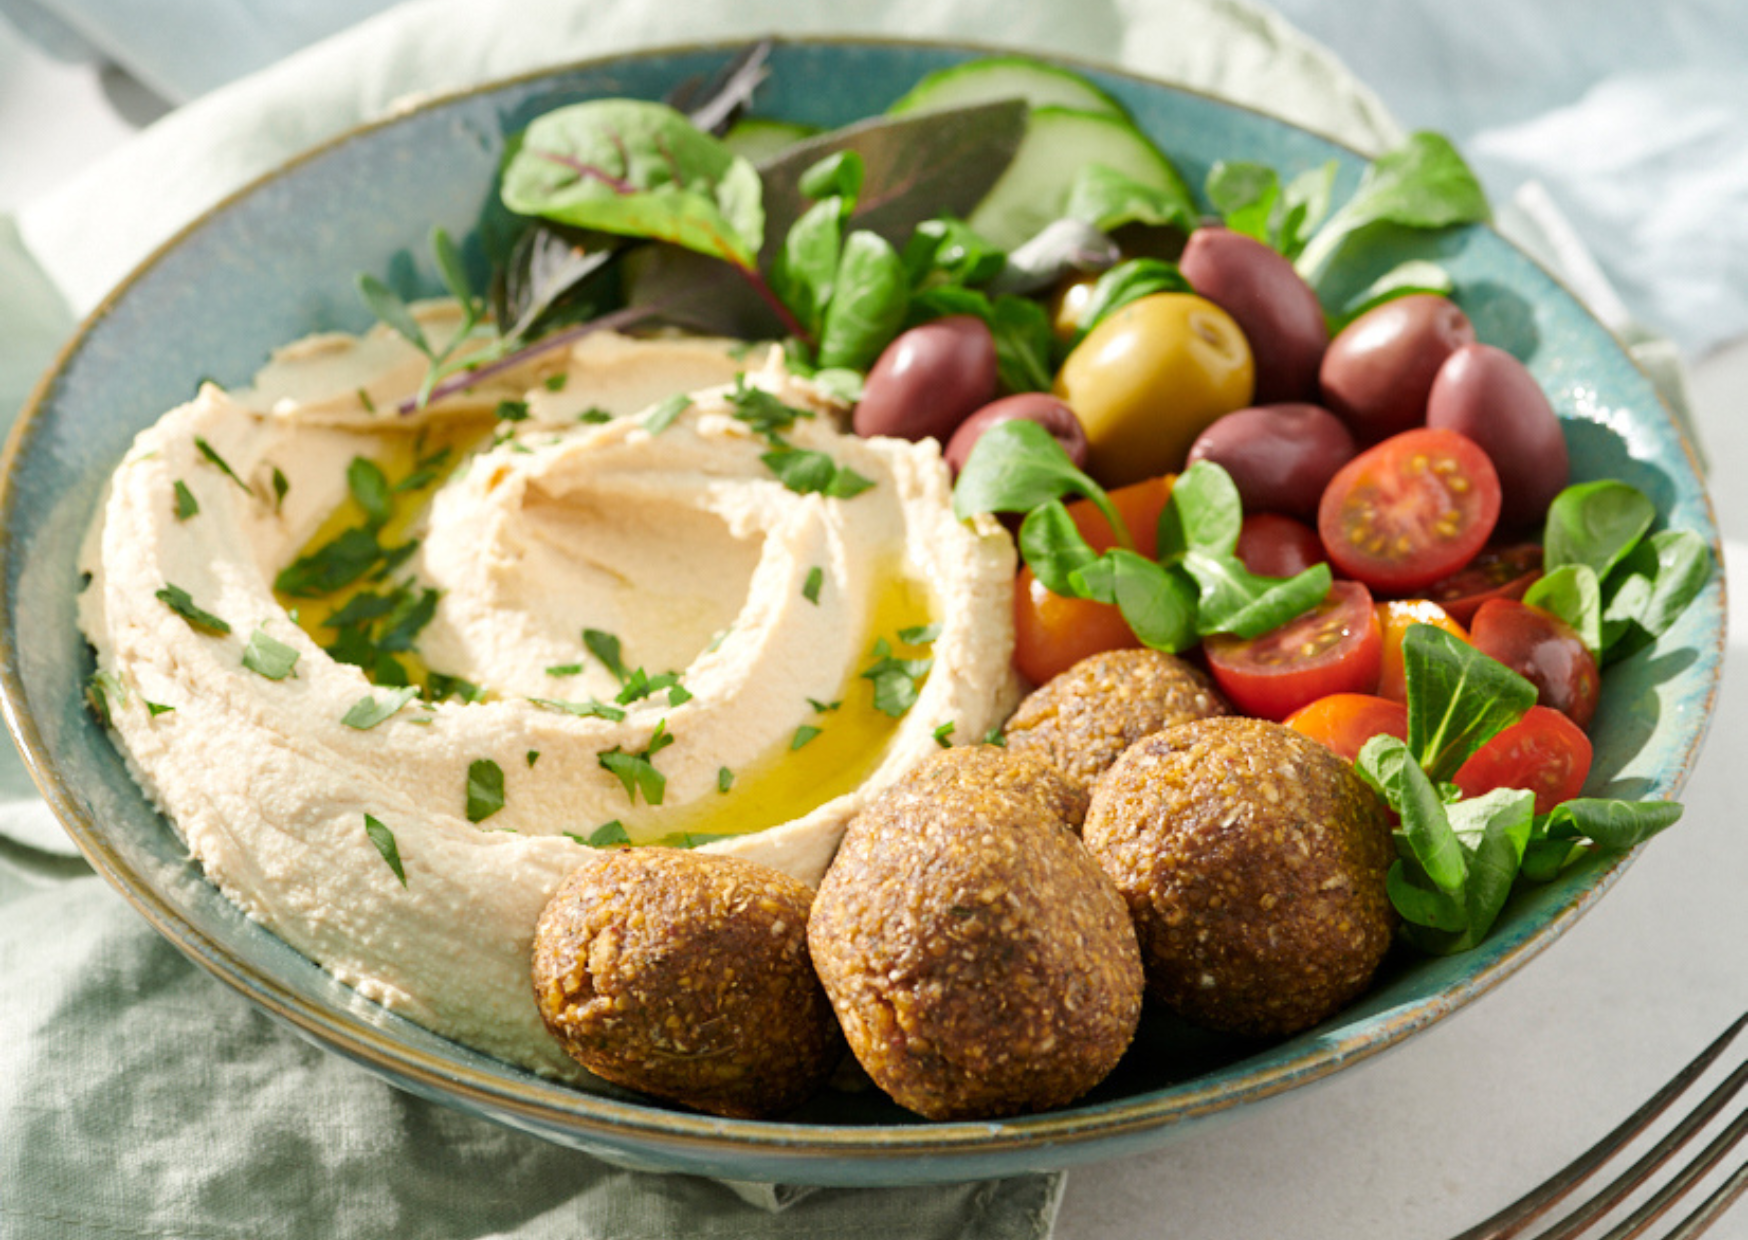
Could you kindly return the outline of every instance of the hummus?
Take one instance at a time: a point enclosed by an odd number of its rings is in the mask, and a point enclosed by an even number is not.
[[[381,329],[364,337],[320,336],[281,352],[245,392],[208,386],[141,435],[115,474],[86,544],[80,622],[98,654],[96,683],[129,768],[213,880],[238,906],[362,994],[438,1032],[542,1073],[574,1078],[580,1071],[542,1027],[528,982],[532,929],[545,902],[594,841],[673,842],[759,859],[814,885],[863,801],[942,743],[979,739],[1011,709],[1011,540],[991,521],[957,522],[938,446],[844,434],[842,408],[770,357],[746,356],[729,342],[599,336],[410,415],[394,409],[420,384],[425,360]],[[808,453],[812,476],[779,474],[781,448]],[[425,307],[428,331],[440,329],[446,310]]]

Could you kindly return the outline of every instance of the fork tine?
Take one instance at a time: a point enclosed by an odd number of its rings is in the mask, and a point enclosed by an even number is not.
[[[1698,1078],[1722,1055],[1732,1041],[1748,1023],[1748,1013],[1741,1015],[1701,1053],[1619,1125],[1555,1175],[1517,1201],[1458,1236],[1453,1240],[1507,1240],[1565,1198],[1654,1122]],[[1711,1114],[1723,1106],[1748,1077],[1748,1064],[1743,1065],[1701,1105],[1711,1107]],[[1643,1169],[1641,1179],[1675,1151],[1698,1127],[1690,1117],[1678,1131],[1687,1130],[1681,1141],[1670,1145],[1671,1134],[1651,1154],[1663,1151],[1658,1161]],[[1554,1230],[1547,1235],[1546,1240],[1575,1232]],[[1650,1153],[1626,1175],[1640,1170]],[[1585,1222],[1596,1216],[1587,1212]],[[1620,1195],[1631,1191],[1630,1184]]]
[[[1612,1210],[1679,1152],[1724,1108],[1748,1080],[1748,1060],[1744,1061],[1675,1127],[1589,1200],[1540,1235],[1540,1240],[1571,1240]],[[1748,1116],[1740,1116],[1696,1161],[1697,1171],[1689,1167],[1647,1204],[1653,1205],[1661,1200],[1665,1210],[1704,1172],[1727,1154],[1743,1134]],[[1636,1230],[1626,1230],[1626,1225],[1611,1233],[1605,1240],[1626,1240],[1644,1230],[1662,1211],[1644,1218]]]
[[[1736,1117],[1729,1126],[1702,1151],[1701,1155],[1683,1169],[1610,1233],[1602,1240],[1633,1240],[1671,1208],[1725,1157],[1748,1130],[1748,1110]],[[1707,1220],[1693,1235],[1699,1235],[1710,1224]]]
[[[1698,1209],[1669,1234],[1666,1240],[1693,1240],[1704,1233],[1748,1188],[1748,1162],[1744,1162]]]

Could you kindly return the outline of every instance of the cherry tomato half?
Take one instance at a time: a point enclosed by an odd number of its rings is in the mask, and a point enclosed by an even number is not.
[[[1486,542],[1498,518],[1501,496],[1497,473],[1484,452],[1474,442],[1454,431],[1420,428],[1398,434],[1361,453],[1334,475],[1319,506],[1318,530],[1336,570],[1383,592],[1407,593],[1435,582],[1464,566]]]
[[[1546,706],[1532,706],[1519,721],[1500,731],[1472,755],[1457,772],[1453,781],[1465,796],[1477,796],[1501,787],[1527,789],[1535,793],[1535,813],[1546,813],[1560,803],[1578,796],[1590,769],[1594,749],[1583,731],[1563,714]]]
[[[1235,551],[1237,556],[1253,574],[1274,577],[1291,577],[1327,558],[1317,533],[1302,522],[1278,513],[1258,512],[1244,515]]]
[[[1405,702],[1406,698],[1402,643],[1409,626],[1418,623],[1432,624],[1467,642],[1468,634],[1438,604],[1422,599],[1385,601],[1377,605],[1383,644],[1382,668],[1377,692],[1379,696],[1397,702]]]
[[[1014,607],[1015,631],[1014,665],[1032,684],[1041,684],[1093,653],[1140,646],[1117,606],[1056,595],[1036,580],[1030,568],[1023,568],[1016,583]],[[1111,501],[1130,531],[1138,552],[1149,557],[1156,555],[1157,524],[1171,491],[1172,476],[1150,479],[1110,492]],[[1067,508],[1081,534],[1096,551],[1117,545],[1113,530],[1089,500],[1071,502]]]
[[[1407,711],[1403,703],[1375,695],[1354,693],[1336,693],[1316,700],[1294,712],[1284,721],[1287,726],[1324,744],[1349,761],[1354,761],[1367,741],[1376,735],[1385,734],[1407,740]]]
[[[1243,712],[1278,722],[1318,698],[1341,692],[1371,693],[1375,688],[1381,664],[1382,641],[1370,593],[1358,582],[1336,581],[1321,605],[1269,633],[1247,640],[1228,635],[1207,637],[1204,648],[1212,675],[1229,700]]]
[[[1475,647],[1529,679],[1538,689],[1538,704],[1553,708],[1570,718],[1580,728],[1587,728],[1595,711],[1600,692],[1600,677],[1597,662],[1576,632],[1566,623],[1545,610],[1511,599],[1492,599],[1478,607],[1471,625],[1471,640]]]
[[[1542,572],[1542,549],[1539,543],[1523,542],[1483,548],[1465,567],[1425,588],[1423,595],[1440,605],[1461,625],[1470,623],[1477,608],[1490,598],[1520,599]]]

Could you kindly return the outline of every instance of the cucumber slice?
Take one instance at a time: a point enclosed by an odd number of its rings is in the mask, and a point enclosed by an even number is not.
[[[1011,251],[1060,215],[1077,171],[1087,164],[1100,163],[1146,186],[1190,196],[1182,178],[1164,154],[1125,118],[1047,105],[1031,110],[1026,133],[1012,161],[968,220],[974,229],[997,246]]]
[[[1059,106],[1126,119],[1128,113],[1114,98],[1076,72],[1022,56],[997,56],[972,61],[928,74],[887,110],[892,115],[940,110],[1020,97],[1034,107]]]
[[[819,133],[818,127],[774,118],[743,116],[735,121],[724,135],[723,140],[734,153],[744,157],[756,166],[797,143]]]

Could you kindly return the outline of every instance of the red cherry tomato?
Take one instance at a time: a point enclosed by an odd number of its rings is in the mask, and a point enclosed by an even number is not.
[[[1274,577],[1290,577],[1326,559],[1322,543],[1314,530],[1302,522],[1278,513],[1256,512],[1244,516],[1236,548],[1237,556],[1253,574]]]
[[[1439,604],[1458,623],[1466,625],[1471,622],[1477,608],[1491,598],[1519,599],[1541,575],[1542,549],[1538,543],[1525,542],[1484,548],[1465,567],[1421,591],[1428,599]]]
[[[1318,529],[1336,571],[1386,592],[1407,593],[1433,583],[1464,566],[1486,542],[1498,518],[1501,496],[1497,473],[1484,452],[1474,442],[1454,431],[1419,428],[1391,437],[1358,455],[1334,475],[1319,506]]]
[[[1402,645],[1408,629],[1417,622],[1435,625],[1461,640],[1468,641],[1468,634],[1438,604],[1422,599],[1383,601],[1377,607],[1384,648],[1378,695],[1397,702],[1406,702],[1405,671]]]
[[[1465,796],[1477,796],[1501,787],[1527,789],[1535,793],[1535,813],[1546,813],[1559,804],[1580,794],[1594,756],[1591,743],[1582,730],[1563,714],[1546,706],[1532,706],[1520,720],[1499,732],[1474,753],[1457,772],[1453,781]]]
[[[1337,693],[1318,699],[1294,712],[1284,721],[1286,725],[1324,744],[1349,761],[1354,761],[1366,742],[1376,735],[1385,734],[1407,740],[1407,710],[1403,703],[1374,695],[1354,693]]]
[[[1341,692],[1372,693],[1377,683],[1381,662],[1382,642],[1370,592],[1358,582],[1337,581],[1319,607],[1254,640],[1214,634],[1203,643],[1210,671],[1229,700],[1244,713],[1278,722],[1318,698]]]
[[[1553,708],[1570,718],[1580,728],[1587,728],[1595,711],[1600,691],[1600,677],[1597,662],[1576,632],[1566,623],[1550,613],[1515,600],[1494,598],[1478,607],[1470,627],[1471,644],[1536,684],[1539,704]]]

